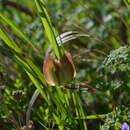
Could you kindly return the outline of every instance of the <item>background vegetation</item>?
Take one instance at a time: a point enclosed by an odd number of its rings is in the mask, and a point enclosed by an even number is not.
[[[0,80],[0,130],[25,130],[30,129],[37,130],[52,129],[85,130],[119,130],[124,121],[130,124],[130,74],[130,50],[129,46],[130,40],[130,0],[88,0],[48,0],[42,4],[43,0],[0,0]],[[76,69],[77,74],[72,82],[67,84],[66,88],[63,86],[50,86],[46,84],[43,73],[43,63],[46,55],[50,54],[50,46],[52,46],[55,55],[58,55],[62,47],[72,54]],[[70,32],[62,38],[63,46],[57,50],[55,37],[66,32]],[[35,101],[36,94],[32,99],[32,96],[37,88],[40,93],[38,97]],[[46,8],[48,12],[48,18],[51,22],[49,29],[46,14]],[[49,30],[53,29],[54,34],[49,34]]]

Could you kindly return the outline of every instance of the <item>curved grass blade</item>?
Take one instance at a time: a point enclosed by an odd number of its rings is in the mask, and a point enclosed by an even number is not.
[[[21,38],[22,38],[30,45],[31,45],[32,48],[36,51],[37,51],[36,48],[30,39],[26,36],[22,30],[20,30],[20,27],[19,27],[6,16],[1,13],[0,14],[0,20],[1,22],[5,21],[7,25],[8,24]]]
[[[36,5],[39,13],[41,17],[42,22],[45,29],[45,31],[50,43],[52,46],[54,50],[54,52],[57,58],[58,58],[59,60],[62,55],[62,51],[59,47],[56,41],[55,32],[55,31],[52,24],[48,14],[47,10],[43,1],[39,0],[35,0]]]
[[[38,89],[42,96],[46,101],[48,104],[49,105],[50,105],[49,101],[44,91],[43,92],[43,87],[42,86],[39,82],[29,71],[25,70],[27,74],[34,84],[37,89]]]
[[[20,48],[15,44],[13,40],[9,38],[9,37],[1,28],[0,31],[0,37],[9,47],[15,51],[15,52],[20,53],[22,52]]]
[[[61,46],[61,42],[62,44],[62,46],[72,40],[74,40],[78,38],[85,37],[87,37],[91,39],[97,43],[97,44],[101,44],[101,43],[106,46],[108,45],[104,44],[104,42],[100,40],[95,37],[91,36],[93,35],[77,32],[79,31],[68,31],[70,32],[65,32],[56,37],[56,40],[59,46]],[[46,56],[48,56],[53,50],[52,46],[51,45],[46,53]]]
[[[65,32],[59,35],[56,39],[58,44],[60,45],[61,41],[63,45],[65,43],[66,43],[72,40],[82,37],[87,37],[91,39],[97,43],[98,44],[102,44],[100,43],[104,44],[106,46],[104,42],[90,34],[82,33],[81,33],[77,31],[68,31],[70,32]]]
[[[9,37],[1,28],[0,31],[0,38],[3,39],[4,42],[12,49],[16,52],[21,55],[22,53],[22,51],[12,39],[10,38]],[[44,77],[42,73],[39,69],[30,59],[25,57],[24,60],[26,61],[25,64],[27,62],[30,67],[31,69],[32,67],[32,70],[36,73],[38,77],[45,86],[46,86],[46,82]]]
[[[29,103],[28,108],[26,114],[26,125],[28,128],[29,119],[30,121],[31,110],[33,106],[33,105],[37,98],[40,93],[38,89],[36,89],[32,97],[31,98],[31,99]]]
[[[17,45],[11,38],[6,35],[7,34],[3,32],[1,28],[0,31],[0,37],[4,42],[7,46],[11,48],[11,50],[13,50],[15,54],[15,58],[22,64],[27,74],[32,81],[43,97],[48,103],[48,101],[47,97],[44,91],[43,90],[41,83],[35,78],[33,74],[34,74],[36,73],[39,79],[43,81],[41,82],[44,83],[45,86],[46,84],[47,83],[43,82],[44,80],[44,77],[42,76],[43,79],[41,79],[40,75],[41,77],[40,71],[36,65],[32,64],[34,63],[30,61],[32,60],[28,60],[28,62],[27,62],[24,57],[21,56],[22,49],[21,51],[21,49],[17,47]],[[34,68],[30,68],[32,67],[28,66],[31,64]],[[38,71],[38,73],[35,72]],[[28,64],[26,63],[29,63],[29,65]]]
[[[25,58],[26,61],[30,67],[31,69],[32,67],[32,69],[37,75],[39,79],[40,81],[41,79],[42,84],[46,86],[47,86],[46,81],[42,73],[38,67],[28,58]]]

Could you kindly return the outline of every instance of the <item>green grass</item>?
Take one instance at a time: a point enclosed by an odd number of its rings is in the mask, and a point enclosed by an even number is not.
[[[129,28],[130,23],[129,4],[126,0],[123,1],[123,5],[118,1],[114,2],[106,1],[107,2],[102,1],[96,2],[97,1],[86,2],[82,0],[76,1],[61,1],[63,0],[51,1],[35,0],[31,3],[35,4],[35,8],[32,8],[38,16],[31,18],[23,13],[9,7],[4,9],[2,5],[0,16],[0,70],[0,87],[5,85],[5,89],[0,89],[0,98],[1,102],[0,117],[0,125],[3,124],[4,129],[11,130],[16,129],[20,129],[25,125],[29,125],[29,120],[33,120],[35,129],[41,130],[48,129],[57,129],[62,130],[66,129],[75,130],[82,129],[80,130],[94,129],[107,130],[111,129],[114,130],[119,129],[124,121],[130,123],[129,96],[130,89],[129,88],[129,67],[130,63],[129,56],[130,56],[129,45],[130,40],[129,35],[130,35]],[[76,66],[77,75],[70,83],[60,86],[51,86],[47,84],[43,72],[43,64],[47,54],[58,60],[62,58],[65,50],[71,53],[73,57],[73,60]],[[20,90],[24,93],[20,98],[19,95],[14,95],[12,93]],[[48,53],[48,47],[52,47],[52,53]],[[116,6],[119,7],[120,13],[116,12]],[[60,35],[61,39],[57,42],[56,37]],[[15,11],[16,15],[12,15]],[[22,18],[23,22],[19,22]],[[25,30],[29,30],[28,34]],[[10,14],[8,10],[12,11]],[[11,122],[10,128],[8,127]]]

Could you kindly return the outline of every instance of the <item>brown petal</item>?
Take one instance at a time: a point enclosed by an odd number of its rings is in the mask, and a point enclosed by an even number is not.
[[[57,85],[61,85],[65,84],[70,81],[74,78],[76,74],[76,70],[71,56],[70,53],[66,52],[65,52],[63,56],[60,60],[53,59],[53,58],[49,56],[45,59],[43,67],[43,72],[46,80],[48,84],[53,85],[51,86]]]
[[[44,63],[43,68],[43,72],[46,80],[48,84],[53,86],[58,84],[58,80],[56,75],[56,71],[57,71],[56,67],[54,63],[54,59],[52,59],[52,58],[48,56],[45,60]]]

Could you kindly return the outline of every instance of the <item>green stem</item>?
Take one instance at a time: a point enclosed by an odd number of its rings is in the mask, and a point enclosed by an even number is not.
[[[85,120],[92,119],[101,119],[105,118],[108,114],[102,114],[98,115],[93,115],[82,117],[78,118],[80,117],[75,117],[76,121],[78,119],[83,119],[83,120],[87,119]]]

